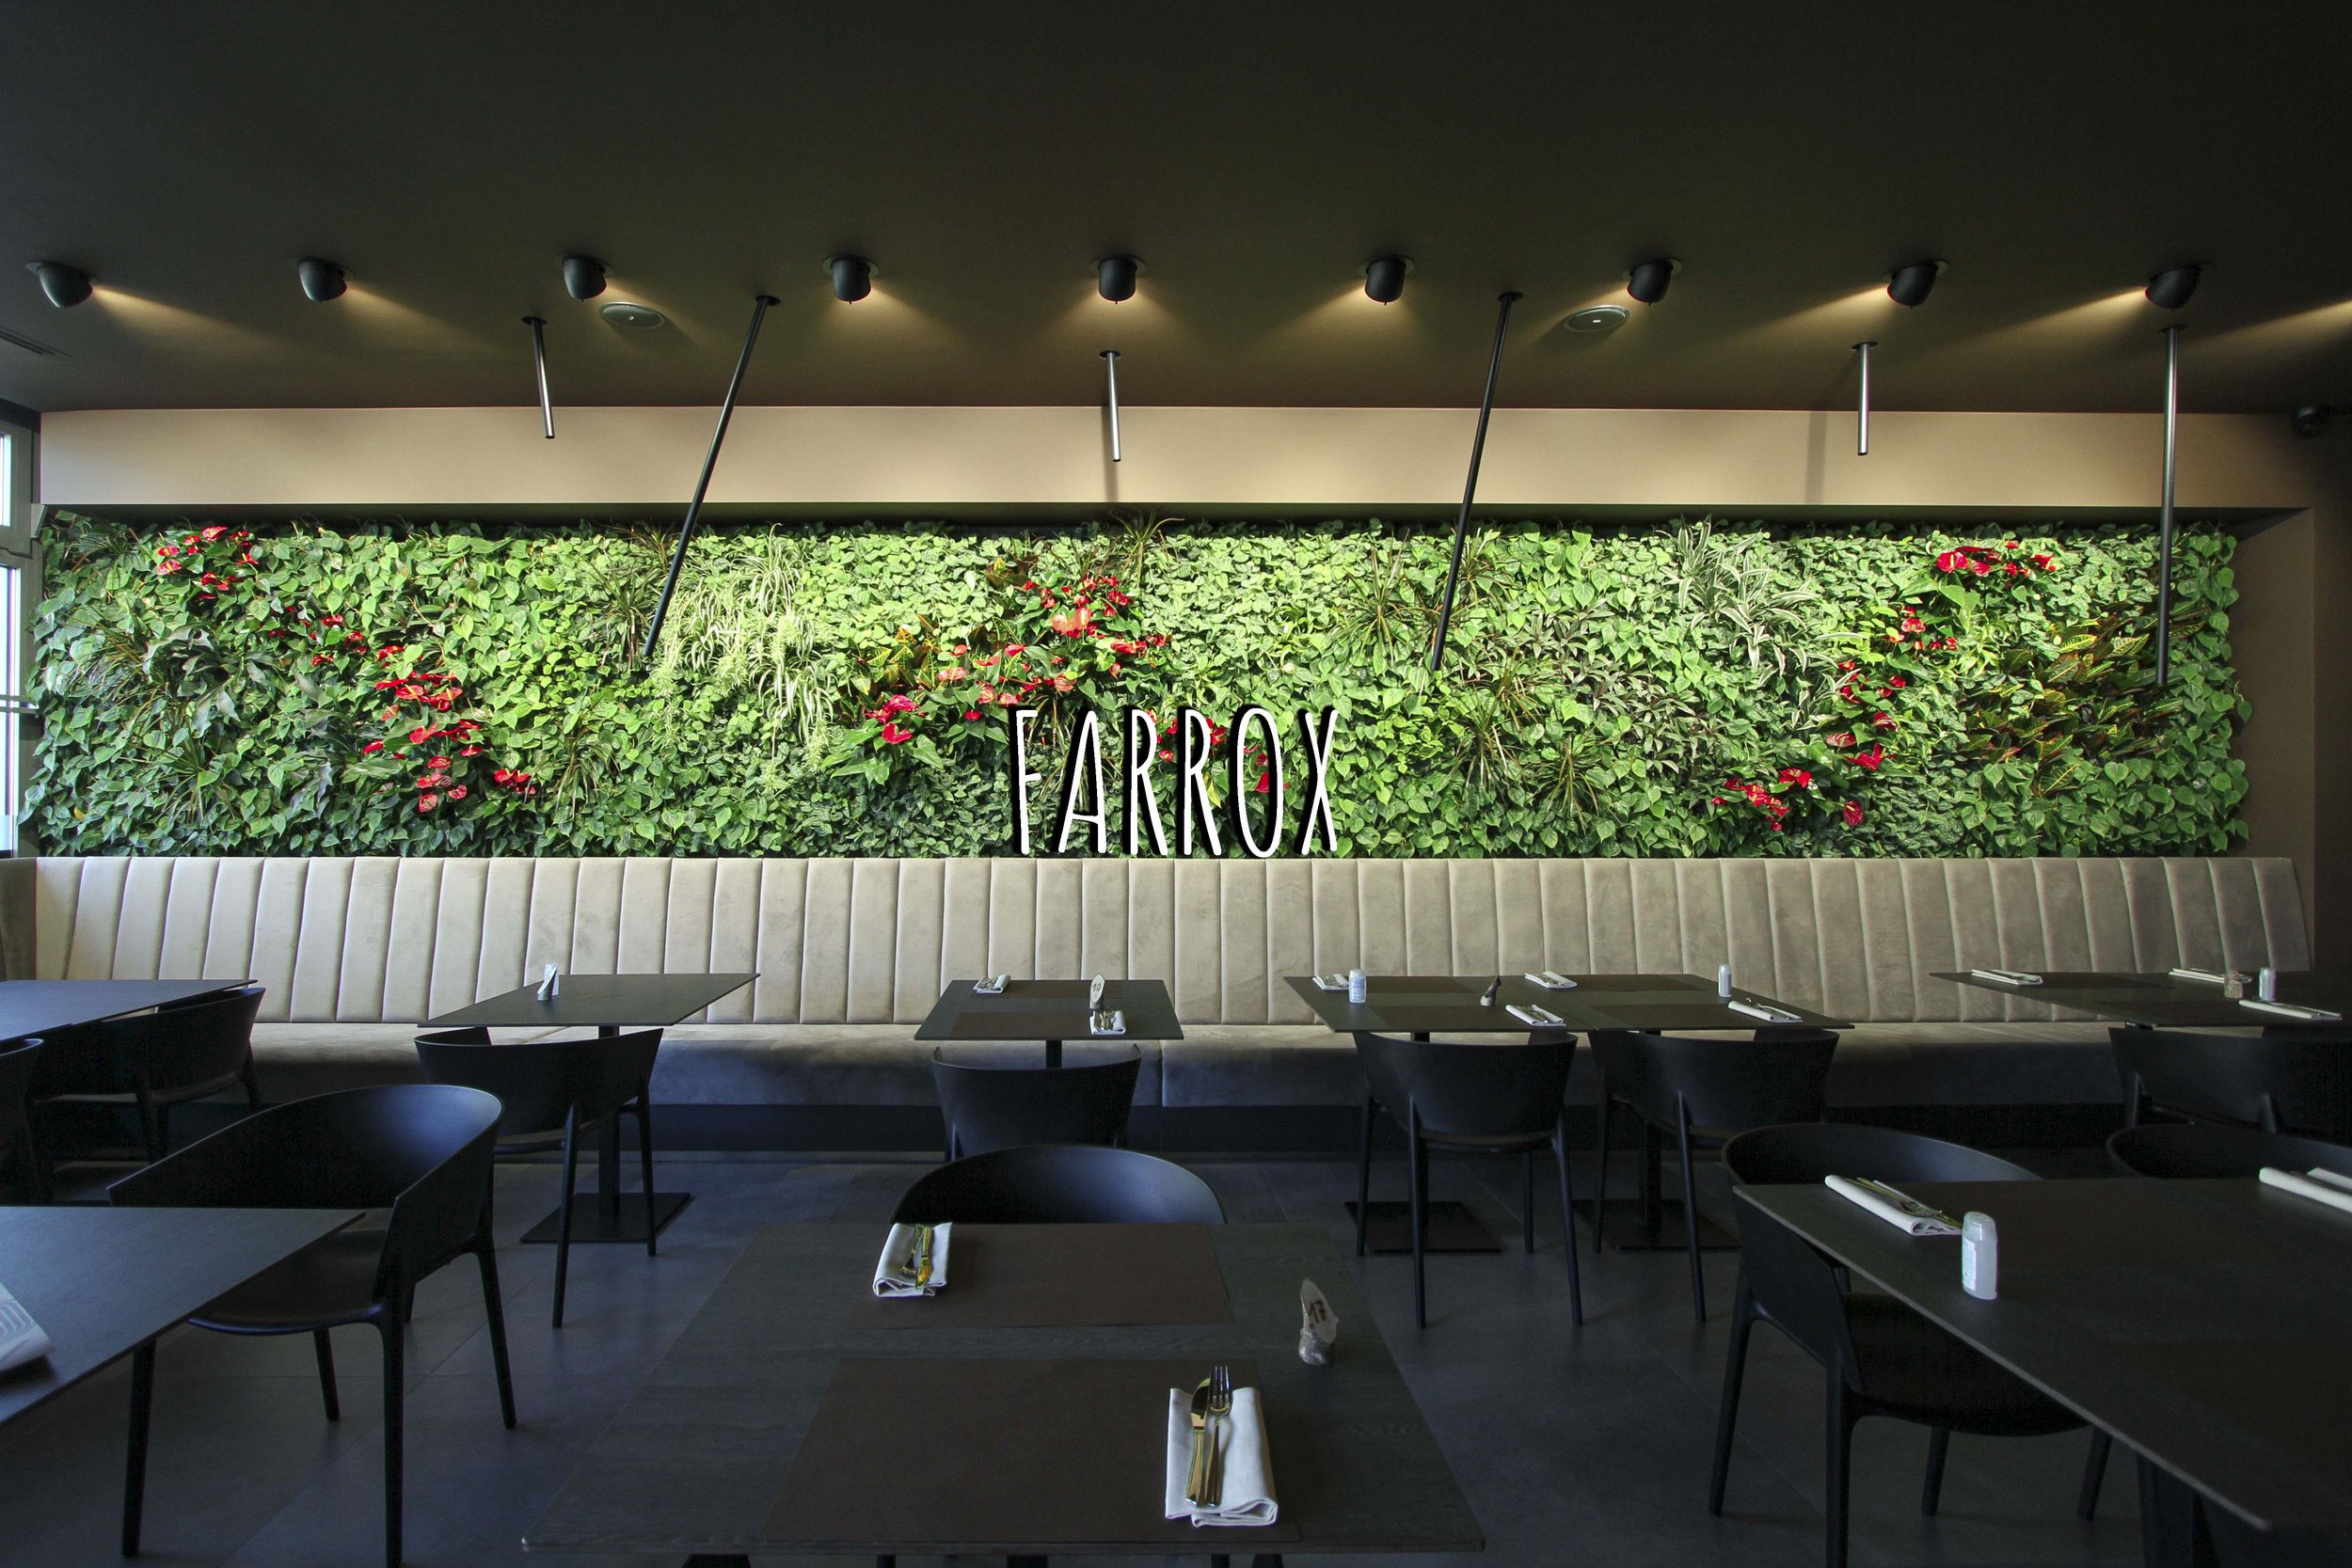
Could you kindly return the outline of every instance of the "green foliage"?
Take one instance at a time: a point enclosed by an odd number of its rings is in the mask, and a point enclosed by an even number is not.
[[[964,719],[1009,666],[972,662],[1019,642],[1049,744],[1081,705],[1197,706],[1222,722],[1251,702],[1280,715],[1330,705],[1341,715],[1330,791],[1343,852],[1388,855],[2209,853],[2233,844],[2246,781],[2230,745],[2246,709],[2230,667],[2231,537],[2217,526],[2185,529],[2177,558],[2172,684],[2153,688],[2153,538],[2145,528],[2045,523],[2017,535],[1894,524],[1486,524],[1471,531],[1444,669],[1424,669],[1449,551],[1446,530],[1419,525],[1188,523],[1145,516],[1065,528],[773,523],[709,527],[696,539],[653,668],[633,663],[663,572],[664,533],[609,525],[254,525],[249,543],[66,517],[49,536],[36,682],[43,724],[26,828],[46,850],[74,853],[385,853],[973,854],[1003,851],[1009,816],[1000,723]],[[1116,632],[1057,630],[1073,585],[1117,578]],[[2051,567],[1989,577],[1936,566],[1963,546]],[[195,546],[214,575],[159,567],[161,548]],[[1052,765],[1034,809],[1051,822]]]

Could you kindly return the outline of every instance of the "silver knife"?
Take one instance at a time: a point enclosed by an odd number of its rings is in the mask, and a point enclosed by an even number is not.
[[[1864,1177],[1850,1178],[1858,1185],[1871,1191],[1914,1217],[1931,1219],[1958,1229],[1959,1222],[1947,1214],[1883,1182]]]
[[[919,1288],[929,1287],[932,1270],[932,1251],[935,1233],[933,1227],[926,1226],[919,1228],[913,1267],[914,1284]]]

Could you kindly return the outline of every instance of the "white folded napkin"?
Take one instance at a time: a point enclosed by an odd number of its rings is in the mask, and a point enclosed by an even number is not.
[[[1726,1006],[1733,1010],[1769,1022],[1793,1023],[1802,1022],[1799,1014],[1765,1005],[1748,1003],[1738,999],[1726,999]]]
[[[1089,1014],[1089,1029],[1092,1036],[1099,1037],[1113,1037],[1123,1036],[1126,1031],[1122,1009],[1107,1009],[1107,1026],[1096,1022],[1094,1014]]]
[[[985,979],[974,980],[972,987],[973,995],[998,995],[1004,992],[1009,978],[1008,974],[999,974]]]
[[[1212,1506],[1194,1506],[1184,1496],[1191,1457],[1190,1392],[1179,1389],[1169,1390],[1164,1494],[1166,1519],[1188,1518],[1194,1526],[1263,1526],[1276,1523],[1279,1509],[1271,1481],[1267,1447],[1257,1389],[1246,1386],[1233,1389],[1231,1412],[1213,1425],[1221,1459],[1218,1494]]]
[[[2261,1182],[2352,1214],[2352,1193],[2299,1173],[2265,1166],[2259,1171]]]
[[[1930,1207],[1906,1196],[1902,1201],[1912,1207],[1907,1209],[1872,1189],[1846,1177],[1831,1175],[1824,1178],[1825,1183],[1834,1191],[1877,1216],[1915,1236],[1948,1236],[1960,1234],[1958,1228],[1937,1215]]]
[[[1349,988],[1349,983],[1346,975],[1317,973],[1311,977],[1317,988],[1326,991],[1345,992]]]
[[[914,1260],[924,1226],[901,1223],[892,1225],[874,1275],[871,1288],[877,1297],[893,1298],[934,1295],[946,1287],[952,1226],[951,1221],[932,1228],[931,1270],[928,1282],[916,1284]]]
[[[2229,976],[2223,974],[2193,968],[2175,966],[2169,971],[2169,977],[2199,983],[2217,985],[2227,985]]]
[[[1551,1029],[1565,1026],[1565,1020],[1540,1006],[1527,1006],[1510,1005],[1505,1008],[1511,1015],[1535,1028]]]
[[[1578,983],[1572,978],[1549,971],[1539,973],[1526,973],[1523,977],[1539,988],[1547,990],[1561,990],[1575,989]]]
[[[1972,968],[1969,972],[1973,976],[1993,980],[1999,983],[2015,986],[2039,986],[2044,982],[2040,974],[2030,973],[1991,968]]]
[[[2307,1022],[2340,1022],[2344,1016],[2339,1012],[2310,1006],[2248,998],[2240,1000],[2241,1006]]]

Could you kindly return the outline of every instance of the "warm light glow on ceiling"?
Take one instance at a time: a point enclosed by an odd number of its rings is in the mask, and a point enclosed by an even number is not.
[[[101,281],[94,283],[88,306],[137,335],[187,340],[196,347],[239,354],[281,352],[282,344],[272,335],[253,327],[209,315]]]
[[[2218,333],[2199,341],[2192,325],[2187,337],[2191,352],[2292,354],[2302,352],[2332,351],[2341,348],[2341,338],[2352,329],[2352,298]]]
[[[1785,344],[1818,340],[1843,349],[1861,338],[1874,336],[1881,325],[1905,312],[1888,294],[1883,281],[1868,284],[1851,293],[1749,328],[1727,341],[1730,344],[1772,342]]]

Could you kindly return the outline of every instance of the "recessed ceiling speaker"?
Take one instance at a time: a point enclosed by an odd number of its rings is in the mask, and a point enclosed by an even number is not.
[[[1608,332],[1625,324],[1631,313],[1620,305],[1599,305],[1574,311],[1564,320],[1563,326],[1570,332],[1587,334]]]
[[[1629,273],[1627,284],[1628,292],[1636,301],[1653,306],[1665,296],[1672,279],[1679,270],[1680,262],[1674,258],[1654,258],[1636,264]]]
[[[1369,261],[1364,267],[1364,293],[1371,299],[1385,306],[1400,299],[1412,266],[1411,259],[1399,255],[1384,255]]]
[[[1940,260],[1924,260],[1899,267],[1888,276],[1887,293],[1894,301],[1908,308],[1915,308],[1925,302],[1947,263]]]
[[[27,264],[28,270],[35,274],[44,295],[54,307],[62,309],[80,304],[90,296],[93,285],[91,277],[82,270],[66,263],[52,261],[38,261]]]
[[[2201,264],[2189,263],[2166,269],[2152,276],[2145,290],[2146,297],[2162,309],[2176,310],[2183,309],[2194,294],[2201,277]]]
[[[1141,262],[1136,256],[1125,254],[1115,254],[1101,258],[1096,264],[1099,294],[1106,301],[1117,303],[1132,298],[1136,292]]]
[[[302,292],[310,301],[320,303],[330,301],[343,294],[347,289],[346,274],[342,266],[332,261],[310,256],[297,261],[297,273]]]
[[[604,321],[617,327],[640,330],[658,328],[665,324],[665,317],[659,310],[642,304],[613,300],[597,307],[597,312]]]
[[[2328,406],[2313,404],[2298,407],[2290,416],[2291,427],[2297,436],[2306,438],[2313,438],[2321,435],[2331,420],[2333,411]]]
[[[828,258],[826,263],[831,276],[833,291],[837,300],[847,303],[864,299],[870,294],[876,269],[871,261],[856,255],[842,253]]]
[[[607,266],[601,260],[582,254],[569,254],[562,259],[561,266],[564,282],[569,295],[576,300],[591,299],[603,293],[607,285]]]

